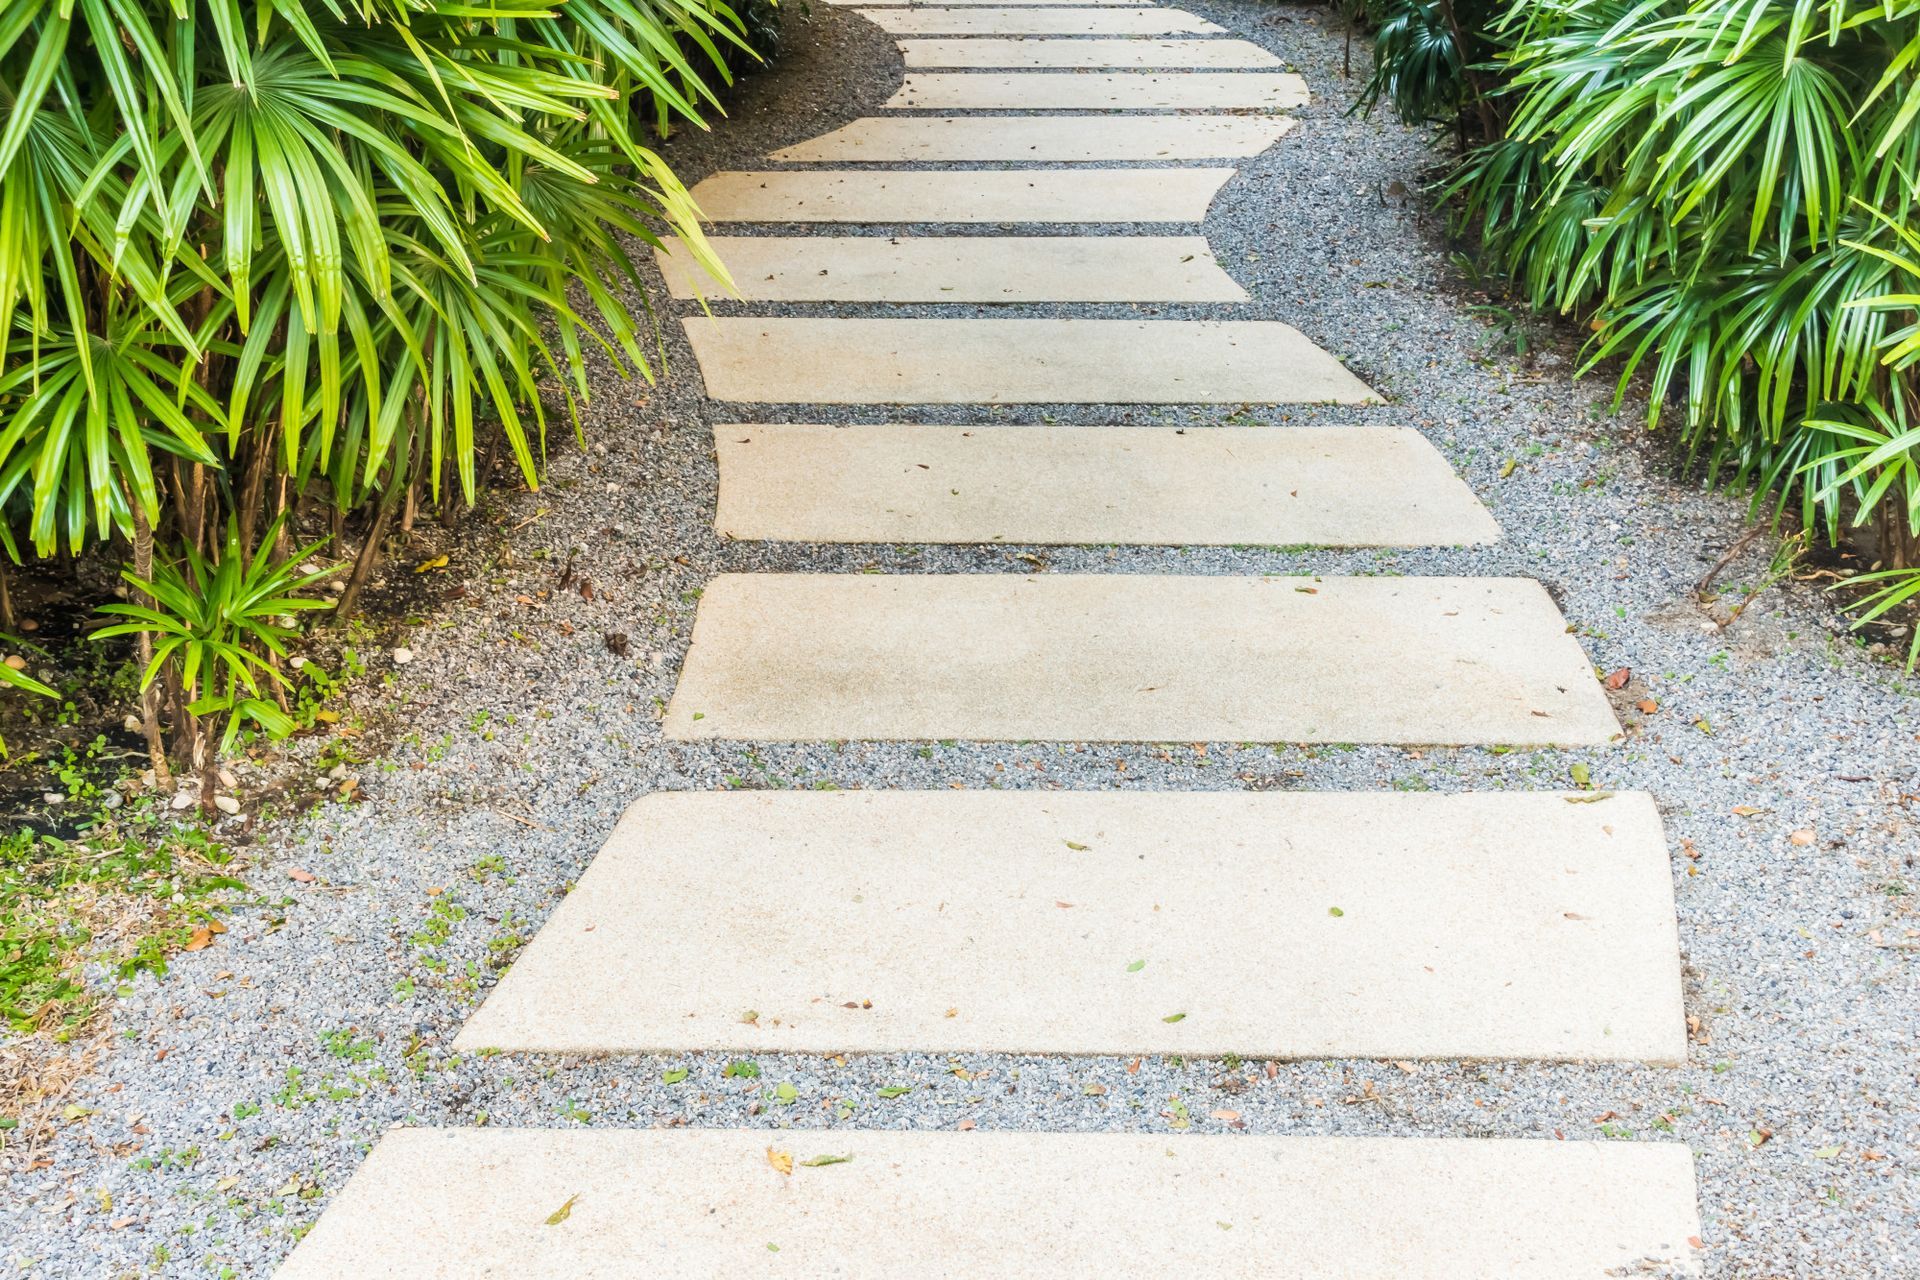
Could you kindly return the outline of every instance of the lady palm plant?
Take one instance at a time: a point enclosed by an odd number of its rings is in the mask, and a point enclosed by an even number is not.
[[[181,618],[222,589],[223,573],[253,574],[286,558],[265,532],[305,496],[365,525],[344,609],[351,609],[402,495],[471,503],[481,480],[474,457],[490,432],[500,433],[528,485],[537,485],[551,412],[577,425],[593,352],[622,374],[653,375],[633,307],[646,305],[632,250],[672,232],[714,273],[689,194],[645,139],[672,115],[699,123],[741,24],[720,0],[92,0],[9,0],[0,6],[0,541],[11,558],[129,545],[147,609]],[[146,667],[190,688],[184,649],[161,642]],[[152,566],[155,543],[184,545],[179,569]],[[167,631],[153,616],[140,628],[145,646]]]
[[[298,634],[293,622],[299,612],[332,608],[333,601],[298,594],[333,575],[333,567],[295,568],[296,562],[314,554],[322,544],[316,542],[289,559],[275,559],[272,534],[278,532],[278,521],[250,558],[242,551],[237,520],[230,520],[217,556],[209,557],[187,543],[178,563],[161,562],[150,580],[127,570],[123,577],[155,604],[120,603],[102,606],[101,612],[131,620],[97,629],[95,639],[137,634],[153,638],[153,651],[139,678],[143,693],[153,688],[163,668],[178,669],[185,714],[197,732],[205,725],[195,753],[201,772],[201,801],[212,806],[216,749],[230,749],[242,729],[251,724],[278,738],[296,727],[286,709],[284,691],[293,684],[279,665],[290,657],[286,644]]]
[[[1920,445],[1914,327],[1920,299],[1902,285],[1920,237],[1920,0],[1514,0],[1486,38],[1500,54],[1502,133],[1468,153],[1444,189],[1533,306],[1581,315],[1593,328],[1589,366],[1614,362],[1623,388],[1640,373],[1651,382],[1653,422],[1677,405],[1686,439],[1717,475],[1743,483],[1836,538],[1842,523],[1879,520],[1890,555],[1910,557],[1920,530]]]

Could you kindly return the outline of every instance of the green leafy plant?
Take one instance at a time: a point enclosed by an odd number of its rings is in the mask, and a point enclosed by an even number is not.
[[[46,697],[55,698],[59,696],[58,691],[29,675],[23,670],[18,670],[4,663],[0,663],[0,685]],[[0,759],[4,759],[8,753],[4,739],[0,739]],[[17,637],[0,637],[8,642],[18,644]]]
[[[1447,81],[1436,19],[1408,0],[1405,21],[1426,34],[1380,46],[1399,66],[1374,81],[1413,118],[1492,101],[1490,129],[1441,187],[1457,218],[1532,308],[1580,316],[1592,331],[1584,369],[1610,366],[1623,393],[1640,376],[1650,385],[1650,426],[1677,417],[1683,438],[1713,480],[1751,488],[1756,500],[1837,541],[1843,526],[1877,522],[1889,572],[1913,564],[1920,537],[1920,433],[1916,432],[1919,295],[1901,288],[1920,252],[1920,0],[1510,0],[1470,42],[1493,50],[1488,93]],[[1873,579],[1892,584],[1873,599],[1881,613],[1899,603],[1896,579]],[[1456,56],[1463,78],[1475,65]]]
[[[232,543],[251,565],[266,532],[328,519],[338,546],[359,545],[340,611],[350,613],[388,536],[423,503],[449,510],[474,502],[495,442],[534,488],[556,414],[578,431],[590,358],[624,375],[652,376],[645,290],[634,248],[668,241],[722,279],[688,192],[646,140],[674,117],[700,125],[733,58],[751,58],[738,16],[719,0],[170,0],[11,0],[0,7],[0,546],[12,558],[130,547],[135,577],[158,584],[153,548],[184,543],[210,564],[172,584],[191,595],[218,581]]]
[[[155,604],[122,603],[102,606],[100,612],[129,619],[94,631],[95,639],[143,633],[154,638],[153,653],[141,675],[142,692],[152,688],[167,668],[177,672],[178,695],[195,730],[195,752],[202,771],[202,805],[212,807],[215,751],[228,749],[249,723],[278,739],[297,727],[285,704],[285,692],[293,683],[278,665],[289,657],[287,643],[298,635],[293,616],[301,612],[333,608],[332,600],[297,594],[333,575],[337,567],[299,568],[322,544],[313,544],[287,559],[275,558],[273,529],[249,559],[242,551],[237,521],[231,521],[217,558],[210,559],[189,543],[183,546],[180,563],[159,563],[150,581],[128,571],[122,576]]]

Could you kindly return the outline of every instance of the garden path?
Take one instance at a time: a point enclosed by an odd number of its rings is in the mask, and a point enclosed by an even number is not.
[[[455,1048],[532,1054],[672,1051],[1017,1053],[1681,1063],[1687,1050],[1668,856],[1658,811],[1646,793],[1025,793],[930,791],[659,793],[635,805],[584,877],[464,1029]],[[1283,322],[1234,318],[1240,294],[1198,239],[1161,234],[1163,221],[1198,220],[1226,161],[1280,145],[1308,88],[1263,50],[1183,11],[1089,0],[1085,5],[872,8],[914,71],[883,112],[770,155],[776,169],[715,174],[694,191],[710,218],[748,234],[719,241],[747,301],[854,304],[993,301],[1207,303],[1206,319],[690,316],[684,326],[712,399],[738,405],[1377,405],[1362,427],[821,424],[806,421],[717,424],[720,530],[734,537],[816,543],[1450,546],[1495,541],[1498,527],[1436,451],[1335,358]],[[388,1133],[281,1272],[282,1277],[513,1275],[764,1274],[1051,1276],[1166,1273],[1370,1277],[1604,1276],[1632,1268],[1692,1272],[1699,1229],[1688,1148],[1655,1141],[840,1131],[799,1156],[742,1130],[573,1131],[451,1128]],[[725,573],[706,586],[664,732],[677,741],[1003,740],[1604,746],[1620,731],[1590,663],[1542,586],[1523,577]],[[832,222],[846,232],[795,239],[750,234],[773,218]],[[1152,217],[1154,235],[1082,237],[1075,223]],[[668,251],[662,263],[680,295],[714,288]],[[927,234],[877,238],[861,228],[905,221]],[[1168,159],[1198,162],[1189,172],[1113,167]],[[1103,115],[1020,115],[1024,103]],[[982,220],[1009,236],[951,235]]]

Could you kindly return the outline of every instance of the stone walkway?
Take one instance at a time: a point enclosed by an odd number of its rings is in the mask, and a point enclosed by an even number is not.
[[[1666,839],[1646,794],[1225,794],[897,792],[657,794],[634,806],[597,861],[463,1031],[457,1048],[516,1052],[899,1051],[1680,1063],[1686,1047]],[[387,1136],[281,1272],[284,1277],[802,1274],[1019,1276],[1246,1273],[1306,1277],[1590,1277],[1696,1268],[1691,1155],[1681,1143],[879,1132],[847,1128],[795,1154],[738,1131],[401,1131]],[[899,6],[862,12],[900,41],[912,74],[888,110],[769,157],[801,168],[715,175],[694,192],[716,222],[834,221],[850,235],[720,241],[749,302],[1182,301],[1216,308],[1209,320],[690,317],[684,322],[710,396],[730,404],[1379,404],[1370,389],[1287,324],[1235,319],[1236,289],[1191,237],[1073,238],[1073,222],[1198,221],[1227,172],[1202,166],[1280,146],[1305,88],[1265,52],[1188,13],[1092,1],[1081,7]],[[1592,669],[1544,589],[1523,578],[725,574],[708,585],[664,731],[679,741],[987,740],[1605,745],[1619,729]],[[1456,545],[1494,540],[1498,528],[1432,449],[1382,407],[1364,428],[1011,427],[719,425],[720,529],[736,538],[865,543]],[[863,238],[859,224],[1005,222],[1015,238]],[[1004,112],[1030,100],[1053,110],[1253,109],[1252,115],[922,115],[906,111]],[[1067,163],[1075,168],[921,172],[817,167],[930,161]],[[1136,160],[1198,161],[1191,172],[1092,168]],[[676,294],[712,288],[667,258]]]

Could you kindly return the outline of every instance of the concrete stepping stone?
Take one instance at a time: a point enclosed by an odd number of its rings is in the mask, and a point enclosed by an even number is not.
[[[1139,576],[1112,574],[833,575],[720,574],[704,590],[681,677],[663,724],[668,739],[1334,742],[1596,746],[1612,740],[1619,728],[1592,668],[1540,583],[1509,578]]]
[[[691,194],[706,220],[725,223],[837,222],[842,223],[1054,223],[1201,222],[1214,197],[1236,171],[1226,168],[1119,169],[1078,168],[1061,170],[833,171],[732,171],[715,174],[695,185]]]
[[[1135,427],[722,424],[714,427],[720,479],[716,528],[731,538],[811,542],[1076,544],[1409,546],[1481,544],[1498,540],[1499,528],[1475,496],[1418,430],[1381,427],[1180,429]]]
[[[1268,321],[1153,321],[1066,319],[862,319],[690,316],[682,319],[711,399],[720,401],[818,403],[1378,403],[1378,397],[1340,363],[1290,326]]]
[[[279,1280],[433,1280],[755,1276],[895,1280],[903,1276],[1014,1280],[1132,1280],[1168,1276],[1289,1280],[1485,1280],[1491,1277],[1591,1280],[1652,1271],[1698,1274],[1688,1237],[1699,1233],[1691,1155],[1682,1143],[1175,1135],[713,1130],[397,1129],[386,1134],[279,1273]]]
[[[1633,795],[1326,793],[773,792],[658,793],[635,804],[581,879],[455,1040],[455,1049],[580,1054],[666,1051],[1164,1054],[1290,1058],[1333,1057],[1684,1061],[1686,1037],[1667,845],[1651,798]]]
[[[1023,7],[994,8],[981,6],[946,8],[922,5],[903,8],[857,9],[859,15],[888,33],[914,35],[1123,35],[1224,34],[1224,29],[1189,12],[1157,8],[1090,7],[1058,9]]]
[[[1134,117],[1014,116],[870,117],[858,119],[827,134],[774,152],[770,159],[787,162],[1030,161],[1034,162],[1190,160],[1250,157],[1265,151],[1294,126],[1291,118],[1270,116],[1194,116]]]
[[[1191,68],[1240,69],[1283,67],[1281,59],[1249,41],[1230,39],[1200,39],[1196,40],[993,38],[902,39],[899,43],[906,68],[1149,68],[1168,69]]]
[[[1061,301],[1068,302],[1195,301],[1244,302],[1249,296],[1215,261],[1205,237],[1056,236],[1052,237],[814,237],[709,237],[709,244],[729,269],[741,299],[794,301],[983,302]],[[656,249],[656,257],[673,297],[726,297],[726,289],[688,256]]]
[[[1304,106],[1311,100],[1303,78],[1295,74],[1249,72],[1164,74],[1146,73],[1081,73],[1040,72],[1036,73],[908,73],[900,89],[884,104],[887,109],[987,110],[1147,110],[1206,109],[1286,110]]]

